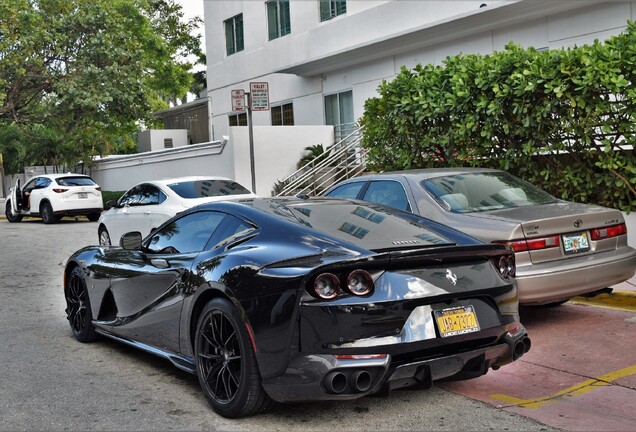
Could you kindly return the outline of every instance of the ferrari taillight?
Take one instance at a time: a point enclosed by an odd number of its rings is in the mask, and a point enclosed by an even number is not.
[[[332,299],[339,293],[340,289],[340,283],[338,278],[334,275],[330,273],[324,273],[315,278],[313,287],[315,294],[319,297],[323,299]]]
[[[496,261],[496,265],[497,269],[502,277],[505,278],[514,277],[516,273],[516,267],[515,262],[514,255],[510,255],[506,256],[502,256]]]
[[[370,273],[365,270],[358,269],[356,270],[336,275],[328,272],[322,273],[315,277],[310,293],[319,298],[328,300],[332,299],[342,292],[358,296],[366,296],[373,292],[374,288],[374,282]]]

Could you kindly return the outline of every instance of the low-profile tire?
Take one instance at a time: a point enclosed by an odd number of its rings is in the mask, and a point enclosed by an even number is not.
[[[216,413],[228,418],[243,417],[266,411],[272,407],[274,403],[263,388],[253,347],[244,323],[236,308],[228,300],[217,298],[207,303],[199,317],[195,337],[195,355],[198,379],[205,396]]]
[[[79,267],[75,267],[66,278],[65,296],[67,305],[66,312],[73,334],[78,341],[83,342],[91,342],[96,340],[98,336],[92,323],[92,315],[89,297],[84,275],[82,271]]]
[[[87,219],[92,222],[96,222],[100,218],[101,214],[98,212],[94,213],[91,213],[87,215]]]
[[[111,241],[110,236],[107,229],[103,226],[99,226],[101,227],[98,230],[98,237],[99,245],[103,247],[110,246],[112,245]]]
[[[5,215],[7,219],[9,222],[14,223],[20,222],[23,218],[23,216],[14,214],[12,210],[11,201],[12,200],[7,200],[6,203],[5,211]]]
[[[40,210],[40,214],[44,223],[47,224],[52,224],[56,223],[60,219],[57,219],[53,212],[53,210],[49,202],[45,202],[41,205]]]

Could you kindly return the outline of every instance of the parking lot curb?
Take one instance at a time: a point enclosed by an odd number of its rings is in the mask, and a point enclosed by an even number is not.
[[[571,303],[580,304],[584,304],[632,311],[636,311],[636,291],[622,290],[615,290],[610,293],[604,293],[591,297],[584,297],[580,296],[574,297],[570,300]]]

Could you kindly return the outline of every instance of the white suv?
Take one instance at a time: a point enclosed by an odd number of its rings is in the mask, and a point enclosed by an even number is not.
[[[10,197],[6,202],[5,214],[8,222],[19,222],[25,217],[41,217],[45,224],[50,224],[58,221],[64,216],[84,215],[91,221],[97,221],[103,210],[103,205],[101,189],[89,176],[78,174],[61,174],[39,175],[30,179],[24,186],[20,188],[20,178],[16,182],[15,187],[11,189]]]

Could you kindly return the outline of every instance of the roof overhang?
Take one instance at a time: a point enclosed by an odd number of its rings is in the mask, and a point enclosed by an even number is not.
[[[378,40],[374,40],[321,57],[309,59],[280,69],[274,72],[293,74],[304,76],[314,76],[400,54],[437,45],[446,42],[507,26],[511,26],[547,16],[567,12],[599,3],[591,0],[562,1],[558,0],[511,0],[481,8],[473,12],[451,17],[445,20],[432,23]]]

